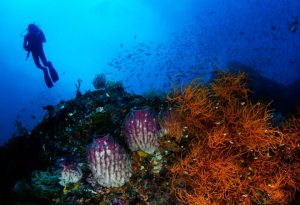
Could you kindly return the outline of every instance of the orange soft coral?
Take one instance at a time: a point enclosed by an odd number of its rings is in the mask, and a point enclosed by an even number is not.
[[[224,106],[220,106],[219,112],[221,117],[220,124],[225,127],[226,127],[227,131],[222,135],[228,135],[226,140],[230,139],[230,144],[227,143],[227,146],[233,146],[241,152],[245,152],[252,151],[258,153],[262,155],[271,150],[274,150],[278,144],[282,142],[283,136],[281,132],[271,126],[271,116],[270,111],[267,106],[261,103],[253,103],[247,100],[240,102],[234,99],[231,103]],[[219,131],[221,128],[214,128]],[[211,137],[215,138],[216,136]]]
[[[246,75],[245,73],[241,73],[234,75],[224,72],[220,72],[217,77],[213,83],[211,83],[211,87],[215,96],[222,100],[230,101],[237,98],[242,99],[247,99],[250,91],[248,87],[247,86],[246,79]]]
[[[179,142],[183,135],[184,128],[179,119],[176,111],[174,110],[170,110],[162,113],[161,116],[158,121],[163,133],[169,136],[174,138]]]
[[[211,122],[214,116],[213,111],[213,104],[210,100],[210,94],[208,88],[202,86],[197,82],[195,81],[192,83],[181,92],[175,89],[172,96],[167,96],[168,101],[172,104],[174,104],[178,118],[183,126],[189,129],[189,132],[195,135],[200,136],[207,126],[207,124]]]
[[[295,191],[299,189],[300,181],[300,164],[299,151],[300,123],[299,119],[294,118],[286,123],[281,130],[271,125],[271,116],[268,105],[251,102],[248,98],[249,90],[246,85],[245,74],[241,73],[234,75],[227,73],[223,73],[208,87],[200,86],[193,83],[180,93],[177,89],[173,95],[168,97],[169,101],[174,105],[178,118],[179,124],[187,126],[186,132],[190,135],[189,148],[182,153],[181,160],[171,167],[173,190],[179,200],[191,204],[274,204],[278,203],[283,204],[289,202],[293,197]]]

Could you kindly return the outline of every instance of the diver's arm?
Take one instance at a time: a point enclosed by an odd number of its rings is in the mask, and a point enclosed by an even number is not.
[[[23,44],[23,48],[27,51],[30,51],[30,48],[28,40],[28,36],[27,34],[24,38]]]

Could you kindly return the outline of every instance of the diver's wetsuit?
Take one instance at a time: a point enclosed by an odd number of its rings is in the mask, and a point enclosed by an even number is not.
[[[36,26],[32,24],[28,26],[28,33],[25,35],[24,40],[23,46],[26,51],[28,51],[28,56],[30,51],[32,54],[33,59],[37,67],[43,70],[44,76],[45,81],[48,88],[54,87],[52,81],[55,82],[59,79],[58,75],[51,62],[47,61],[43,48],[43,42],[47,42],[46,41],[45,37],[42,31]],[[52,80],[50,79],[47,68],[46,67],[48,67]],[[41,59],[42,62],[45,67],[42,66],[39,59]]]

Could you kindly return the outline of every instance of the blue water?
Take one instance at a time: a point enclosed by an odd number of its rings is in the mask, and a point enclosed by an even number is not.
[[[140,94],[150,91],[167,91],[177,84],[188,83],[191,79],[198,77],[209,80],[213,71],[226,68],[228,62],[235,61],[254,68],[263,76],[285,86],[291,84],[300,77],[300,24],[294,23],[300,20],[300,1],[296,0],[275,1],[271,0],[205,0],[88,0],[84,1],[64,0],[1,0],[0,5],[0,64],[1,72],[0,129],[1,143],[5,142],[14,131],[14,122],[17,118],[30,130],[44,115],[43,106],[75,97],[76,83],[78,79],[82,79],[81,91],[93,90],[92,79],[99,73],[105,73],[108,80],[119,80],[123,82],[127,91]],[[44,31],[47,41],[43,46],[47,57],[53,64],[60,75],[60,79],[51,90],[46,87],[41,71],[36,68],[31,57],[26,62],[26,52],[21,48],[28,23],[36,23]]]

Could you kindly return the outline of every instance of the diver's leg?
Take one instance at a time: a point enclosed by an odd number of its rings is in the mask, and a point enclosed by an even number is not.
[[[32,56],[35,64],[38,68],[43,70],[46,69],[46,68],[41,65],[39,59],[38,55],[36,53],[32,52]]]
[[[41,49],[40,47],[39,52],[39,56],[42,62],[45,67],[48,67],[50,62],[48,61],[47,60],[45,54],[42,47]]]
[[[59,80],[59,77],[56,71],[51,62],[46,60],[45,54],[43,50],[41,50],[41,52],[40,57],[45,67],[46,65],[49,69],[50,75],[52,79],[53,82],[55,82]]]
[[[34,53],[32,53],[32,56],[37,67],[43,71],[45,82],[48,88],[52,88],[53,86],[53,84],[49,76],[47,68],[44,67],[40,64],[38,55],[37,55]]]

